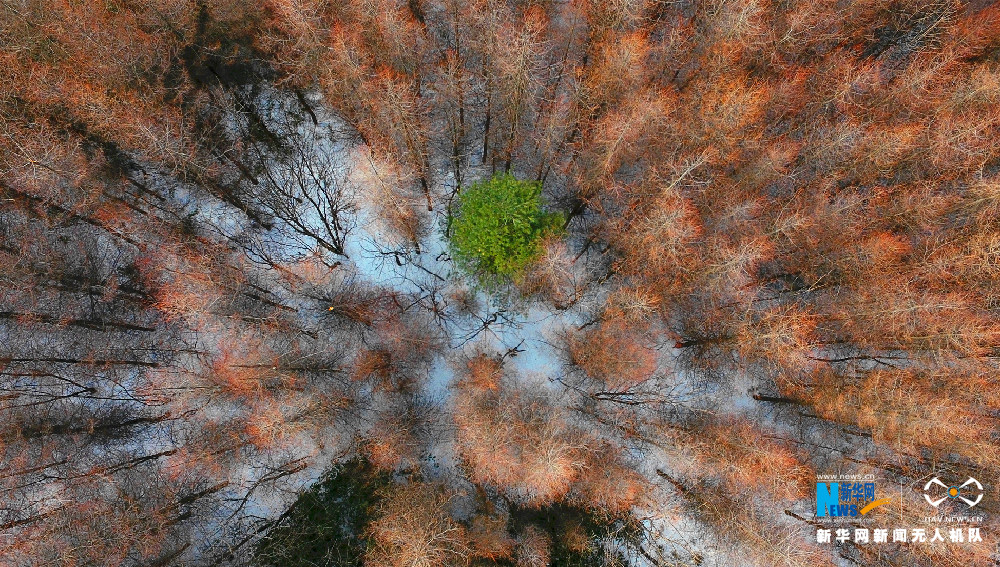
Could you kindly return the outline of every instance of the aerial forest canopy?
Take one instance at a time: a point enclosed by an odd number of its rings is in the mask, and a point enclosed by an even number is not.
[[[264,0],[3,0],[0,14],[0,565],[355,565],[364,567],[778,565],[978,566],[995,564],[1000,443],[1000,5],[982,0]],[[895,527],[924,527],[922,518],[961,510],[928,508],[921,489],[937,470],[982,480],[985,544],[822,543],[816,538],[816,475],[846,472],[877,477],[894,500],[876,513]]]

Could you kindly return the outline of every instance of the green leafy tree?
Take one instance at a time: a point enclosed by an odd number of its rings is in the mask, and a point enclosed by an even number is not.
[[[391,483],[391,476],[374,470],[367,461],[353,460],[336,466],[317,484],[303,493],[269,533],[257,545],[252,563],[253,567],[313,567],[317,566],[336,567],[361,567],[367,543],[365,529],[371,519],[370,512],[378,497],[378,491]]]
[[[455,211],[451,218],[451,245],[453,256],[460,266],[478,275],[485,283],[511,279],[516,280],[541,251],[540,242],[544,236],[562,231],[563,214],[544,211],[540,182],[520,181],[511,175],[498,175],[489,179],[475,183],[459,194]]]

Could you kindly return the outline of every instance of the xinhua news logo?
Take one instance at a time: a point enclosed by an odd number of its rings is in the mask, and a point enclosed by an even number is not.
[[[938,477],[933,477],[924,486],[924,499],[932,506],[936,508],[949,499],[962,501],[970,508],[975,507],[983,499],[983,486],[977,479],[970,477],[961,484],[949,485],[941,481]]]
[[[983,516],[959,515],[978,505],[983,498],[984,486],[972,476],[961,482],[958,478],[934,477],[923,485],[923,499],[936,510],[949,500],[954,500],[954,506],[944,506],[948,513],[924,517],[921,525],[890,525],[885,522],[893,522],[893,514],[883,514],[880,520],[864,521],[858,519],[876,508],[890,502],[890,498],[876,498],[875,476],[856,474],[817,475],[816,518],[832,518],[833,526],[817,525],[815,543],[826,544],[882,545],[891,543],[917,545],[956,545],[979,544],[983,542],[983,528],[977,524],[983,522]],[[921,483],[913,487],[919,491]],[[903,486],[899,485],[902,499]],[[959,514],[952,515],[956,509]]]
[[[816,517],[856,517],[865,515],[872,510],[889,502],[890,498],[875,499],[875,482],[817,482],[816,497]]]

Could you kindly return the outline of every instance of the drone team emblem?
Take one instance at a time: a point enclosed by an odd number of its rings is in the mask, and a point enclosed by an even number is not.
[[[957,486],[949,486],[942,482],[938,477],[934,477],[925,484],[924,489],[924,497],[929,504],[936,508],[947,499],[958,499],[964,502],[971,508],[977,505],[983,497],[983,485],[976,479],[971,477],[962,484]],[[929,493],[932,489],[933,484],[945,489],[945,495],[933,500]],[[973,485],[978,491],[978,494],[974,490],[970,496],[975,495],[975,499],[970,499],[963,495],[966,488]]]

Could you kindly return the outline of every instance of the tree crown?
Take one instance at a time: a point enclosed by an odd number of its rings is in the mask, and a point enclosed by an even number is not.
[[[540,241],[544,236],[562,231],[563,214],[544,211],[540,182],[521,181],[506,173],[475,183],[459,194],[455,211],[450,218],[451,226],[450,242],[453,256],[460,266],[478,275],[486,282],[502,279],[516,279],[540,253]]]

